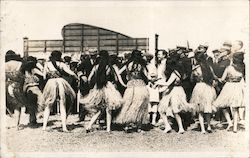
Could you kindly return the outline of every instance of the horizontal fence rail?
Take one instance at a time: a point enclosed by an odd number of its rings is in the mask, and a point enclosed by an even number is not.
[[[84,24],[68,24],[63,27],[62,31],[62,35],[63,39],[61,40],[29,40],[28,38],[24,38],[24,51],[26,55],[31,55],[40,56],[49,52],[52,52],[53,50],[57,50],[61,51],[66,54],[73,53],[77,53],[84,52],[86,50],[94,48],[98,51],[103,50],[111,51],[117,54],[121,53],[125,51],[131,51],[137,49],[144,50],[146,53],[149,49],[149,38],[133,38],[120,33],[109,30],[102,28]]]

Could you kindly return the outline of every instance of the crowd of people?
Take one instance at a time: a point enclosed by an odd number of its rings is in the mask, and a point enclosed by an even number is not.
[[[202,135],[203,134],[212,132],[211,119],[219,120],[222,124],[225,118],[227,122],[227,130],[237,132],[237,128],[238,124],[244,122],[245,116],[245,104],[244,100],[245,78],[244,50],[242,52],[243,41],[235,41],[233,42],[224,42],[221,48],[212,51],[213,56],[209,55],[208,50],[208,45],[200,45],[194,50],[184,47],[179,47],[165,51],[158,51],[156,56],[149,53],[143,53],[139,50],[134,50],[122,56],[103,50],[99,52],[94,51],[82,53],[79,61],[72,60],[71,56],[66,56],[62,59],[63,54],[59,51],[52,51],[49,60],[40,59],[30,56],[22,58],[13,51],[9,50],[6,54],[5,59],[6,83],[6,113],[11,115],[15,114],[17,129],[19,129],[21,110],[22,106],[26,108],[26,112],[30,115],[30,125],[37,124],[37,118],[43,118],[43,130],[46,130],[48,118],[55,106],[60,112],[63,131],[67,132],[66,120],[68,115],[75,111],[79,114],[79,121],[84,121],[87,115],[91,118],[86,128],[86,132],[91,132],[93,124],[105,119],[107,132],[111,132],[111,125],[121,125],[125,132],[136,131],[140,132],[144,130],[143,126],[148,124],[152,128],[158,128],[158,124],[162,122],[164,126],[163,132],[168,133],[172,131],[173,126],[173,122],[176,122],[179,134],[185,133],[186,126],[191,124],[194,119],[198,118]],[[152,61],[156,58],[156,62]]]

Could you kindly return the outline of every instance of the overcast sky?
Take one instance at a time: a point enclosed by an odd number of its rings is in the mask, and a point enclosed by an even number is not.
[[[181,1],[159,1],[155,2],[151,1],[121,1],[117,2],[113,1],[108,2],[101,1],[97,2],[87,1],[39,1],[4,1],[1,5],[1,44],[2,48],[1,52],[5,52],[10,49],[16,51],[21,55],[23,52],[23,37],[27,36],[30,39],[62,39],[61,30],[64,25],[71,23],[82,23],[102,27],[122,33],[132,37],[148,37],[150,40],[150,51],[154,53],[154,33],[159,34],[159,48],[173,48],[177,45],[185,45],[188,39],[191,47],[196,48],[199,44],[208,43],[210,47],[210,51],[221,46],[225,40],[243,40],[245,49],[248,50],[249,39],[249,2],[247,1],[191,1],[187,2]]]

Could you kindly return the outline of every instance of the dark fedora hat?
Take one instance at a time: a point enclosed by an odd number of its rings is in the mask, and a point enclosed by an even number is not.
[[[211,52],[215,53],[220,53],[222,52],[218,49],[216,49]]]

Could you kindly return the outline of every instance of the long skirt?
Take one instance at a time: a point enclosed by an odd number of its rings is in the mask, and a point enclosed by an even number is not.
[[[110,82],[107,82],[106,86],[105,86],[101,89],[97,89],[96,84],[93,89],[90,90],[89,94],[85,96],[80,99],[80,104],[84,104],[86,109],[87,110],[91,112],[96,112],[105,108],[107,108],[110,110],[115,110],[121,107],[123,103],[123,100],[121,95],[117,89],[116,91],[115,85]]]
[[[139,79],[132,79],[134,80],[130,80],[127,84],[127,89],[126,89],[123,97],[124,103],[120,112],[115,120],[116,123],[120,124],[131,123],[135,123],[146,124],[149,122],[148,117],[148,111],[149,97],[149,93],[147,88],[143,80]]]
[[[199,112],[208,113],[212,113],[212,104],[213,102],[216,98],[216,92],[214,88],[215,87],[210,86],[203,82],[200,82],[196,83],[195,87],[194,87],[190,101],[190,103],[193,103],[194,107],[193,106],[193,111],[194,113]]]
[[[72,106],[75,100],[76,95],[74,91],[67,81],[62,78],[52,78],[48,80],[44,88],[43,92],[43,96],[45,104],[45,106],[53,106],[54,103],[58,100],[63,101],[64,105],[66,106],[66,101],[71,103]]]
[[[213,104],[214,106],[219,108],[232,107],[232,108],[237,107],[244,107],[244,86],[243,81],[239,82],[226,82],[226,83],[220,93],[218,97],[214,102]]]
[[[187,101],[185,92],[182,86],[174,86],[173,88],[168,94],[164,95],[159,104],[159,106],[158,111],[161,113],[166,113],[167,117],[168,116],[174,117],[174,114],[178,113],[182,111],[189,111],[191,107],[191,106]]]

